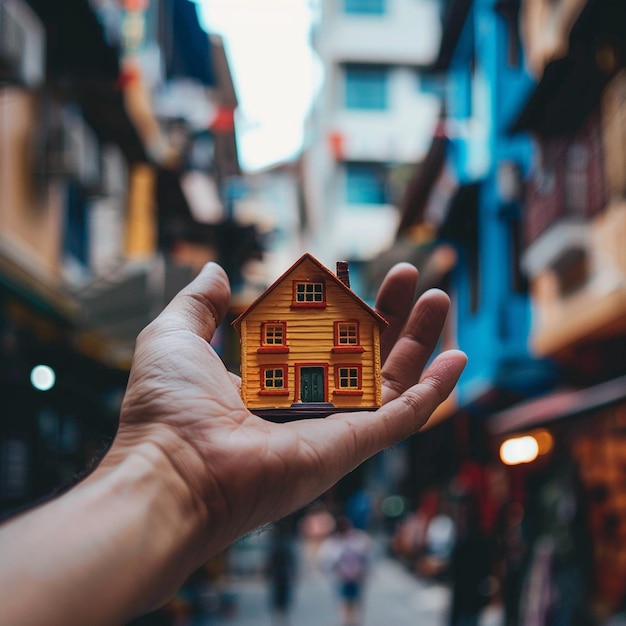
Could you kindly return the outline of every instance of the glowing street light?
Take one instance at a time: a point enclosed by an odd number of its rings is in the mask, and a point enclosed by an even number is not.
[[[539,445],[535,437],[529,435],[510,439],[503,442],[500,448],[500,458],[505,465],[515,465],[525,463],[529,463],[535,460],[539,453]]]
[[[31,383],[34,388],[41,391],[48,391],[55,385],[56,377],[55,371],[50,367],[46,365],[37,365],[31,370],[30,379]]]

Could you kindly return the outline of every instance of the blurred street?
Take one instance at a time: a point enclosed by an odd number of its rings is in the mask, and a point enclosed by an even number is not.
[[[395,560],[385,556],[382,545],[378,543],[365,594],[362,626],[379,626],[386,625],[401,626],[419,624],[431,626],[443,626],[446,622],[450,593],[449,587],[442,583],[420,581]],[[339,604],[330,578],[306,560],[303,550],[299,549],[299,565],[294,588],[294,594],[289,623],[295,626],[331,626],[339,623]],[[274,626],[270,608],[268,583],[263,576],[235,578],[228,586],[228,592],[232,594],[234,605],[231,615],[217,615],[195,623],[199,626]]]
[[[42,503],[37,530],[16,518],[17,542],[0,529],[1,546],[0,626],[36,622],[40,615],[56,626],[130,621],[123,626],[337,626],[350,623],[365,575],[361,626],[618,626],[626,618],[626,0],[0,0],[0,523]],[[231,287],[228,303],[221,279],[197,282],[185,296],[197,301],[184,325],[152,325],[136,359],[136,339],[208,263],[221,266]],[[171,488],[179,480],[205,499],[207,538],[230,539],[254,525],[270,524],[227,547],[223,541],[192,541],[193,517],[171,505]],[[145,477],[125,461],[163,426],[173,428],[162,447],[168,470]],[[101,476],[92,471],[105,456],[126,489],[94,489],[82,515],[75,505],[46,508],[92,472],[79,494],[86,498]],[[344,425],[263,424],[247,411],[274,423],[350,412]],[[457,349],[468,358],[456,385],[439,385],[462,365]],[[396,399],[358,425],[358,414],[380,406]],[[13,618],[6,597],[27,617]],[[46,613],[54,596],[57,621]],[[142,497],[130,497],[135,477]],[[438,389],[439,406],[427,400]]]

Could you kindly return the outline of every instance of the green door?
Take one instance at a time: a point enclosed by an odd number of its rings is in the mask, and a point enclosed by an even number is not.
[[[300,399],[303,403],[320,402],[325,402],[324,383],[324,367],[302,367],[300,370]]]

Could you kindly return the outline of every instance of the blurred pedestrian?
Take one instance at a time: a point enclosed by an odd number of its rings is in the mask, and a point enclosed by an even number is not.
[[[299,532],[304,544],[305,553],[308,563],[314,563],[319,547],[324,540],[331,535],[335,528],[335,520],[325,504],[320,501],[316,501],[307,508],[299,524]]]
[[[496,591],[494,587],[496,580],[492,575],[492,555],[491,542],[480,526],[478,503],[477,496],[469,491],[460,495],[458,505],[456,519],[456,542],[452,551],[449,572],[452,585],[452,602],[449,622],[450,626],[478,626],[481,613],[488,603],[492,594]]]
[[[338,519],[335,533],[324,542],[320,548],[319,559],[323,569],[330,572],[335,576],[337,592],[341,602],[343,626],[356,626],[360,625],[361,610],[364,587],[369,569],[372,545],[372,540],[369,534],[363,530],[354,528],[350,519],[345,515]]]
[[[363,489],[359,489],[352,493],[346,502],[345,509],[345,513],[350,519],[354,527],[358,529],[366,530],[370,526],[372,508],[370,495]]]
[[[289,612],[292,604],[294,584],[297,572],[297,566],[292,525],[292,520],[288,517],[276,523],[272,529],[268,556],[267,571],[270,590],[270,600],[274,626],[289,626]]]

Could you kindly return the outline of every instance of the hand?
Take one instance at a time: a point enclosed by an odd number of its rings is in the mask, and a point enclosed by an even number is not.
[[[429,291],[413,306],[418,271],[408,263],[395,266],[383,281],[375,307],[390,322],[381,339],[383,391],[384,406],[377,411],[335,414],[323,419],[310,419],[281,424],[270,423],[248,412],[240,397],[237,378],[228,372],[209,344],[227,309],[230,295],[227,277],[219,266],[209,263],[194,282],[177,295],[159,317],[144,330],[138,338],[127,391],[123,404],[119,431],[112,448],[100,467],[113,468],[126,457],[143,454],[146,458],[165,457],[170,487],[181,492],[174,495],[177,501],[191,501],[197,525],[203,529],[203,541],[196,547],[198,566],[244,533],[299,509],[336,483],[341,477],[375,453],[398,442],[420,429],[452,390],[467,360],[458,350],[442,353],[423,371],[439,337],[449,305],[448,297],[438,289]]]
[[[424,368],[438,339],[450,303],[442,291],[430,290],[412,307],[418,271],[407,263],[395,266],[383,282],[376,303],[377,310],[390,322],[381,340],[384,407],[376,411],[332,415],[322,420],[306,420],[277,425],[258,418],[244,407],[236,381],[209,344],[228,307],[230,293],[227,278],[219,266],[209,263],[195,281],[174,298],[162,314],[139,335],[117,438],[106,463],[133,452],[137,445],[151,443],[167,457],[211,525],[206,555],[222,548],[242,534],[305,505],[370,456],[418,431],[452,390],[467,360],[461,352],[451,351],[438,356],[423,375]]]
[[[442,328],[449,302],[444,293],[430,290],[412,307],[418,271],[407,263],[394,266],[382,285],[375,307],[391,322],[382,336],[384,406],[377,411],[340,414],[284,424],[269,423],[248,412],[241,401],[236,377],[229,374],[209,343],[228,306],[230,291],[225,273],[212,263],[139,335],[117,435],[110,451],[93,473],[65,494],[0,526],[0,623],[28,625],[41,624],[41,607],[46,607],[46,623],[52,626],[71,624],[107,625],[124,623],[163,604],[199,566],[244,533],[304,506],[368,457],[419,430],[454,387],[467,359],[458,350],[441,354],[425,367]]]

